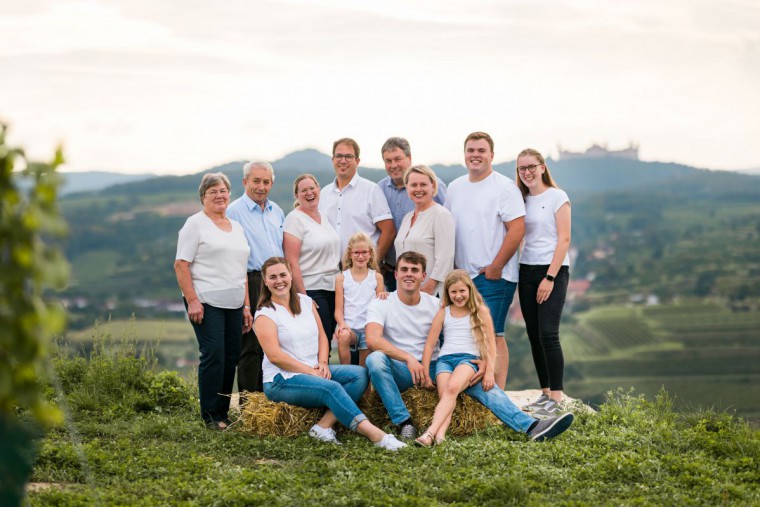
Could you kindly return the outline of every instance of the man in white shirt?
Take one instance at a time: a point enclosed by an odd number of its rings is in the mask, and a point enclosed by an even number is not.
[[[247,162],[243,168],[243,183],[245,191],[242,196],[230,204],[227,210],[227,216],[242,226],[250,248],[250,253],[247,266],[250,301],[255,313],[261,282],[261,267],[268,258],[275,256],[283,257],[283,233],[284,213],[278,205],[268,199],[275,177],[272,166],[267,162]],[[237,371],[238,372],[238,391],[263,392],[262,369],[263,351],[252,328],[249,332],[243,334],[242,349]]]
[[[350,237],[357,232],[365,232],[371,237],[376,246],[378,261],[384,258],[394,239],[396,232],[389,207],[385,197],[377,184],[359,176],[357,172],[360,149],[355,140],[348,138],[342,138],[333,143],[333,162],[336,179],[322,189],[320,198],[319,211],[326,216],[341,238],[341,252],[345,251]]]
[[[366,363],[372,384],[380,396],[393,424],[397,425],[401,437],[410,441],[416,437],[417,431],[412,422],[411,416],[400,394],[413,386],[420,385],[424,378],[424,369],[421,362],[425,343],[434,318],[440,306],[437,298],[419,290],[425,277],[426,259],[422,254],[410,251],[399,256],[396,266],[397,291],[392,293],[384,300],[376,299],[371,303],[367,314],[366,335],[368,347],[373,351],[367,358]],[[521,411],[500,388],[494,387],[485,392],[481,383],[483,368],[473,379],[473,384],[464,391],[487,407],[503,422],[516,431],[528,434],[532,440],[544,440],[558,435],[570,426],[574,416],[568,412],[559,416],[540,421]],[[436,350],[430,368],[430,378],[435,378]]]
[[[493,171],[494,145],[492,138],[485,132],[472,132],[465,140],[464,153],[468,174],[451,181],[445,204],[455,218],[456,229],[455,267],[467,271],[488,306],[492,316],[496,335],[497,353],[496,383],[501,389],[505,388],[509,363],[509,355],[504,333],[508,309],[512,302],[519,275],[517,252],[524,235],[524,224],[525,208],[522,196],[514,181],[499,173]]]

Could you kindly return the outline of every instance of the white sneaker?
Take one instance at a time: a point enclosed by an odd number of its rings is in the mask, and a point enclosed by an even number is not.
[[[375,443],[374,445],[390,451],[396,451],[405,447],[408,445],[400,441],[392,434],[386,434],[380,441]]]
[[[331,428],[323,428],[317,425],[315,425],[309,430],[308,435],[311,437],[324,442],[340,445],[343,444],[337,440],[335,431]]]

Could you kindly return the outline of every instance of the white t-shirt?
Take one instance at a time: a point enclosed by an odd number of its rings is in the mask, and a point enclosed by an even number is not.
[[[284,232],[292,235],[301,241],[300,255],[298,262],[306,290],[326,290],[333,291],[335,286],[335,276],[339,273],[340,253],[340,238],[325,216],[321,216],[321,225],[305,213],[296,209],[288,214],[284,222]]]
[[[383,335],[386,340],[396,347],[410,354],[421,362],[428,333],[432,325],[433,320],[440,306],[440,300],[424,292],[420,292],[421,300],[416,306],[409,306],[400,301],[397,292],[391,292],[386,300],[374,299],[367,310],[367,323],[376,323],[384,326]],[[433,353],[432,359],[437,359],[437,346]]]
[[[528,195],[525,202],[526,210],[524,242],[519,263],[531,265],[547,265],[551,264],[558,241],[557,227],[555,214],[565,203],[569,203],[569,198],[563,190],[549,186],[544,192],[536,196]],[[569,256],[567,252],[562,264],[569,267]]]
[[[444,308],[445,314],[443,328],[443,336],[444,342],[439,354],[439,356],[443,356],[453,354],[464,353],[481,356],[475,343],[469,314],[463,317],[455,317],[450,314],[450,305]]]
[[[381,233],[375,224],[383,220],[392,220],[392,215],[385,196],[379,186],[373,182],[361,177],[357,173],[342,191],[338,189],[335,181],[325,186],[320,193],[319,212],[327,218],[340,237],[342,252],[346,249],[350,237],[357,232],[366,232],[376,245]]]
[[[188,261],[194,290],[200,302],[219,308],[232,309],[240,308],[244,304],[247,275],[247,263],[250,250],[241,225],[231,219],[232,229],[229,233],[222,230],[202,211],[189,217],[179,233],[175,260]]]
[[[395,240],[394,245],[397,256],[408,251],[414,251],[422,254],[426,257],[427,263],[426,269],[427,277],[439,281],[436,292],[440,291],[444,279],[453,268],[455,248],[455,223],[451,212],[436,202],[432,207],[420,213],[412,227],[411,222],[414,211],[408,213],[403,219]]]
[[[457,178],[449,186],[445,205],[451,212],[456,222],[456,245],[455,266],[468,272],[471,277],[477,276],[480,270],[491,264],[501,247],[506,231],[504,223],[526,215],[522,195],[514,181],[495,171],[479,182],[470,182],[468,174]],[[516,253],[503,268],[502,278],[512,282],[517,282],[519,277],[518,257]]]
[[[376,272],[370,268],[366,277],[360,282],[354,281],[350,269],[343,271],[344,279],[343,283],[344,303],[343,307],[344,315],[344,320],[347,326],[352,329],[364,329],[367,321],[367,310],[370,304],[376,297],[377,281]]]
[[[318,326],[312,311],[312,299],[304,294],[298,294],[301,306],[301,313],[295,316],[291,315],[286,308],[273,302],[275,308],[263,307],[256,311],[254,320],[264,317],[268,318],[276,324],[279,344],[282,351],[299,361],[312,367],[318,365],[319,341],[319,335]],[[284,370],[273,364],[265,354],[262,365],[263,375],[263,382],[272,382],[277,374],[281,374],[286,379],[301,374]]]

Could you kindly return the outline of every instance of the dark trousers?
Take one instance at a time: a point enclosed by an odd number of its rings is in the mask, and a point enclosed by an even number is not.
[[[553,289],[548,299],[540,305],[536,302],[538,287],[547,273],[549,265],[529,265],[521,264],[520,268],[518,289],[521,310],[524,318],[529,339],[533,358],[541,388],[547,388],[559,391],[563,390],[564,359],[559,337],[559,327],[566,296],[569,279],[569,270],[567,266],[562,266],[555,278]]]
[[[319,316],[328,340],[329,351],[330,350],[332,337],[335,330],[336,324],[334,315],[335,311],[335,292],[326,290],[306,290],[306,294],[316,303]]]
[[[264,354],[257,337],[252,329],[242,336],[242,349],[240,359],[237,366],[238,384],[238,391],[263,392],[263,380],[262,365]],[[258,303],[262,281],[261,273],[258,271],[253,271],[248,274],[248,288],[250,305],[252,306],[252,313],[255,314]]]
[[[227,418],[235,375],[235,370],[241,351],[241,340],[243,321],[243,308],[233,309],[219,308],[203,303],[204,313],[201,325],[191,322],[199,345],[200,355],[200,362],[198,370],[198,380],[201,414],[203,420],[207,423],[223,420]]]
[[[395,269],[392,267],[388,267],[389,271],[383,272],[383,277],[385,288],[387,292],[392,292],[397,289],[397,285],[395,277]]]

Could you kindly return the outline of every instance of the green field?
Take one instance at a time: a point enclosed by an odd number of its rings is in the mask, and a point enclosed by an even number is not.
[[[566,364],[567,391],[571,396],[594,402],[600,402],[607,391],[616,387],[633,387],[638,392],[653,396],[663,387],[676,398],[677,405],[693,407],[699,406],[735,410],[738,415],[755,420],[760,418],[760,314],[731,312],[714,304],[697,303],[646,307],[600,307],[576,316],[574,323],[564,325],[562,332]]]

